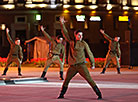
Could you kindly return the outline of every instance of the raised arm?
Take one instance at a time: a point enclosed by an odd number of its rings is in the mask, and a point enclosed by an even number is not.
[[[48,39],[48,42],[54,41],[53,40],[49,35],[46,31],[45,33],[44,27],[42,26],[40,27],[42,32],[44,35],[46,39],[47,41]]]
[[[104,38],[108,40],[109,41],[110,40],[114,40],[103,31],[105,30],[100,29],[100,32],[103,34]]]
[[[7,28],[6,28],[6,35],[8,40],[11,45],[15,43],[14,42],[11,37],[9,33],[9,29]]]
[[[64,17],[60,17],[61,30],[63,35],[65,39],[65,40],[69,42],[70,40],[70,36],[69,38],[68,32],[66,28],[64,23],[65,23]]]
[[[85,41],[83,41],[85,45],[85,49],[89,57],[92,67],[96,68],[95,67],[95,63],[94,56],[90,49],[88,45]]]

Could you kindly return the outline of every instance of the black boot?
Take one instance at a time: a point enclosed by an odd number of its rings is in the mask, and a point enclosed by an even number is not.
[[[116,73],[121,74],[120,72],[120,68],[118,66],[117,71],[118,72]]]
[[[44,78],[46,74],[46,72],[44,70],[41,76],[41,78]]]
[[[104,74],[106,69],[107,68],[103,68],[102,72],[99,74]]]
[[[100,91],[98,87],[97,86],[96,84],[93,88],[93,89],[98,97],[97,99],[99,100],[102,99],[102,96]]]
[[[47,79],[46,77],[45,79],[46,72],[44,70],[41,76],[42,79],[43,77],[46,81]]]
[[[64,98],[64,94],[66,93],[68,87],[65,87],[63,86],[60,94],[58,98],[58,99],[63,98]]]
[[[21,72],[21,68],[18,68],[18,76],[22,76]]]
[[[63,75],[63,71],[60,71],[60,80],[64,80]]]
[[[5,68],[3,74],[1,75],[6,75],[6,73],[8,70],[8,68]]]

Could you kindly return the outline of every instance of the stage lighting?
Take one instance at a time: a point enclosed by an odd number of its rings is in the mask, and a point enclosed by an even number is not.
[[[90,21],[101,21],[101,20],[100,16],[91,16],[90,19]]]
[[[76,17],[77,21],[81,21],[84,22],[85,20],[85,15],[76,15]]]
[[[41,14],[36,14],[36,20],[40,21],[41,19]]]
[[[112,9],[112,5],[111,4],[107,4],[107,5],[106,9],[109,10],[111,10]]]
[[[5,30],[6,29],[6,25],[5,24],[1,24],[0,27],[1,30]]]
[[[119,16],[118,19],[120,21],[129,21],[129,20],[128,16]]]

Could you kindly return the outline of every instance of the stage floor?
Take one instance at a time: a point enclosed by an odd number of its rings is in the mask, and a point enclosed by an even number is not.
[[[22,67],[22,72],[23,76],[22,77],[18,77],[17,71],[18,72],[16,67],[10,67],[6,76],[0,76],[0,102],[79,102],[109,102],[137,102],[138,100],[138,67],[133,67],[133,69],[123,68],[121,68],[121,75],[118,75],[116,69],[114,68],[108,68],[105,74],[103,75],[100,74],[102,68],[96,68],[93,70],[89,69],[91,75],[93,79],[97,84],[101,90],[101,91],[103,95],[103,100],[96,100],[97,97],[94,92],[90,87],[88,83],[78,74],[72,79],[69,85],[69,88],[66,94],[64,99],[57,99],[58,96],[63,82],[62,80],[59,80],[59,68],[49,68],[47,73],[47,77],[48,81],[42,80],[40,76],[43,70],[43,68],[28,67]],[[14,83],[5,83],[5,80],[14,80]],[[3,72],[4,68],[1,67],[0,70],[1,74]],[[67,68],[65,68],[64,71],[64,78],[66,73]],[[34,80],[29,80],[32,79]]]

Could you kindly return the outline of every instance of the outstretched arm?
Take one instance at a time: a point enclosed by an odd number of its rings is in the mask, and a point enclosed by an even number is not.
[[[100,32],[103,34],[104,38],[108,40],[109,41],[110,40],[114,40],[103,31],[105,30],[100,29]]]
[[[70,41],[70,36],[69,38],[68,32],[66,28],[64,22],[65,24],[65,21],[63,16],[60,17],[61,30],[64,37],[66,41]]]
[[[46,39],[47,41],[48,39],[48,42],[54,41],[53,40],[49,35],[46,31],[45,33],[44,27],[42,25],[40,28]]]
[[[11,37],[9,33],[9,29],[7,28],[6,28],[6,35],[8,40],[11,45],[15,43],[14,42]]]

